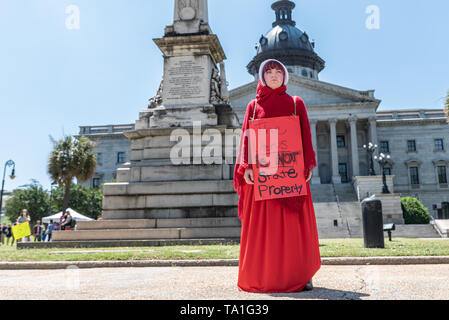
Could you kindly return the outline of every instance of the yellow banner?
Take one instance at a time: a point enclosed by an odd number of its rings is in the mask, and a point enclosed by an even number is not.
[[[31,235],[31,232],[30,227],[28,222],[23,222],[25,223],[17,224],[17,225],[12,227],[12,232],[15,240],[20,239]]]

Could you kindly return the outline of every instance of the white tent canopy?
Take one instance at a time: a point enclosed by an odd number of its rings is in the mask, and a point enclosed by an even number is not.
[[[68,207],[67,212],[68,210],[73,220],[74,219],[76,221],[86,221],[95,220],[81,214],[70,208],[69,209]],[[50,220],[54,220],[52,221],[58,223],[60,222],[60,218],[62,215],[62,211],[53,215],[42,218],[42,223],[50,223]]]

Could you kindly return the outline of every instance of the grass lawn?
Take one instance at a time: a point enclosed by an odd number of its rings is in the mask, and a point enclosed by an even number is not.
[[[0,249],[0,261],[97,261],[120,260],[134,260],[171,259],[175,260],[188,259],[239,259],[239,245],[220,245],[186,246],[144,247],[89,248],[63,249],[59,248],[47,249],[31,249],[17,250],[15,246],[2,245]],[[449,239],[439,239],[431,240],[397,238],[391,242],[385,239],[385,249],[370,249],[364,248],[363,239],[320,239],[320,252],[322,257],[357,257],[380,256],[449,256]]]

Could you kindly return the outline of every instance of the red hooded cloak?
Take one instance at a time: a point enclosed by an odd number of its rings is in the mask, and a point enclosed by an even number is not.
[[[255,102],[251,101],[247,108],[242,129],[239,152],[234,170],[234,187],[239,196],[238,215],[242,223],[240,249],[238,288],[245,291],[254,292],[290,292],[301,291],[319,269],[321,264],[315,214],[309,185],[306,181],[308,193],[302,196],[278,199],[254,201],[254,185],[246,183],[243,177],[245,170],[252,167],[248,162],[248,140],[244,133],[249,127],[249,121],[253,114]],[[257,90],[257,98],[256,119],[273,117],[288,116],[294,113],[294,98],[287,94],[285,85],[275,90],[265,86],[260,79]],[[300,119],[303,147],[305,175],[316,166],[315,153],[312,145],[310,129],[306,108],[302,98],[295,97],[297,114]]]

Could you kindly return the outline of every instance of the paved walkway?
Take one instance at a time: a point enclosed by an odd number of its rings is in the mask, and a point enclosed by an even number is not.
[[[90,300],[101,299],[163,299],[190,300],[205,299],[232,300],[301,299],[345,300],[349,299],[376,300],[386,299],[390,300],[403,299],[449,299],[449,291],[446,286],[449,281],[449,264],[427,264],[423,265],[323,265],[314,278],[315,290],[308,292],[285,294],[255,294],[237,291],[237,280],[238,268],[234,266],[200,267],[150,267],[128,268],[101,268],[81,269],[74,267],[61,270],[0,270],[0,287],[2,291],[1,299],[86,299]]]

